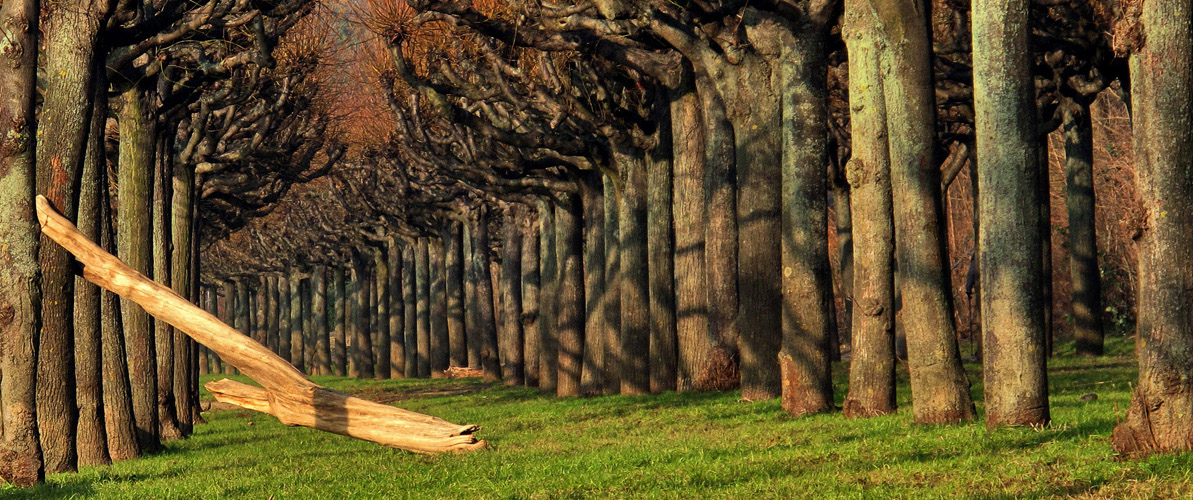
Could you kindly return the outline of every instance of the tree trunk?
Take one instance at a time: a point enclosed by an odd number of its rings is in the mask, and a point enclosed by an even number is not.
[[[489,263],[488,216],[486,210],[483,206],[472,211],[472,264],[473,272],[476,277],[476,291],[479,315],[478,333],[481,339],[481,362],[485,381],[500,381],[501,373],[498,352],[496,324],[492,300],[493,294]]]
[[[606,386],[603,380],[606,369],[604,324],[606,315],[604,311],[609,302],[605,271],[607,252],[620,252],[616,246],[605,248],[604,197],[600,172],[580,172],[580,198],[583,221],[583,253],[585,312],[583,359],[580,395],[598,395],[604,393]]]
[[[36,139],[37,191],[43,194],[70,219],[75,218],[79,174],[91,125],[94,55],[99,31],[108,10],[107,1],[75,0],[47,8],[40,27],[45,45],[40,50],[45,67],[45,93],[38,119]],[[48,473],[74,471],[77,465],[76,432],[78,413],[76,402],[73,317],[74,281],[69,256],[62,249],[43,240],[38,248],[38,260],[41,271],[41,320],[39,341],[38,373],[36,386],[37,416],[45,469]],[[14,119],[21,115],[12,113]]]
[[[389,367],[391,378],[402,378],[407,376],[405,366],[406,355],[405,347],[404,310],[402,280],[403,272],[409,271],[403,269],[403,262],[400,247],[395,239],[391,238],[387,241],[386,250],[389,263],[387,282],[389,290],[388,315],[387,319],[390,334]]]
[[[1141,19],[1145,43],[1131,55],[1132,113],[1137,160],[1136,179],[1146,220],[1141,222],[1138,250],[1139,272],[1137,338],[1139,377],[1125,421],[1115,427],[1112,442],[1119,453],[1135,456],[1193,448],[1193,359],[1188,354],[1193,346],[1193,260],[1193,238],[1189,238],[1189,228],[1193,226],[1193,183],[1188,179],[1193,168],[1193,129],[1188,121],[1193,102],[1193,5],[1187,1],[1143,3]]]
[[[145,91],[135,87],[124,93],[119,119],[120,131],[118,184],[119,195],[117,247],[120,258],[141,274],[152,275],[152,229],[145,214],[151,214],[151,195],[155,154],[155,119]],[[156,358],[152,321],[140,306],[125,299],[122,304],[134,410],[138,432],[138,440],[142,451],[154,451],[160,448],[160,430],[157,407]]]
[[[291,282],[289,273],[283,271],[279,273],[277,277],[278,289],[277,293],[278,311],[278,348],[277,353],[284,358],[289,360],[292,349],[291,333],[292,329],[291,322],[291,309],[290,305],[291,289]]]
[[[389,327],[389,262],[387,262],[387,252],[381,249],[377,249],[374,254],[373,293],[373,308],[375,323],[372,333],[376,336],[373,345],[375,353],[375,360],[374,377],[380,379],[386,379],[391,378],[390,363],[390,354],[391,333]],[[317,324],[316,331],[320,330]]]
[[[431,320],[430,354],[431,376],[435,378],[444,378],[449,367],[449,337],[447,321],[445,270],[445,247],[441,240],[435,238],[430,240],[429,270],[431,274],[430,280]]]
[[[974,83],[977,149],[984,166],[978,173],[982,189],[977,209],[981,212],[982,225],[978,240],[982,268],[983,364],[987,428],[1003,425],[1046,426],[1050,420],[1046,366],[1047,352],[1043,308],[1048,307],[1042,292],[1043,276],[1038,183],[1047,181],[1040,178],[1039,149],[1028,31],[1029,2],[1018,0],[983,0],[974,4]]]
[[[446,313],[448,337],[449,367],[466,367],[468,362],[465,335],[463,273],[461,235],[461,224],[452,220],[447,224],[443,236],[445,251],[445,288],[447,309]]]
[[[657,133],[659,144],[648,154],[646,166],[647,201],[647,233],[650,331],[649,357],[650,392],[675,391],[677,382],[677,342],[674,273],[674,244],[672,202],[672,152],[670,121],[667,93],[661,90],[663,96],[656,104],[656,121],[660,124]]]
[[[784,117],[782,128],[782,236],[781,240],[782,286],[782,349],[779,355],[782,383],[782,408],[790,414],[797,416],[832,410],[834,405],[831,375],[831,323],[835,318],[827,240],[827,131],[824,39],[828,31],[823,27],[807,21],[783,33],[784,38],[779,65],[780,102]]]
[[[831,319],[835,328],[831,329],[829,351],[832,361],[841,361],[840,345],[852,339],[852,319],[855,302],[854,289],[855,257],[854,236],[852,214],[852,192],[844,171],[847,167],[837,162],[830,183],[833,197],[832,201],[837,248],[838,264],[836,270],[836,280],[838,287],[838,292],[842,299],[842,322],[837,322],[835,314]]]
[[[465,339],[467,354],[467,368],[481,369],[480,355],[481,344],[478,332],[478,304],[476,294],[476,278],[471,264],[473,256],[471,229],[469,224],[466,220],[462,225],[462,244],[463,256],[462,267],[464,279],[464,301]]]
[[[646,168],[638,151],[615,150],[614,154],[623,183],[620,199],[619,234],[621,309],[621,349],[620,392],[624,395],[639,395],[648,393],[650,389],[649,355],[650,348],[649,287],[647,239],[647,191]]]
[[[429,243],[427,237],[419,237],[417,243],[416,282],[418,377],[427,378],[431,376],[430,353],[431,348],[430,287],[430,270]]]
[[[522,273],[521,277],[522,309],[521,321],[524,334],[523,348],[525,381],[526,387],[538,387],[540,367],[539,348],[540,295],[539,234],[536,216],[528,211],[526,216],[520,222],[518,228],[521,240],[521,249]]]
[[[111,462],[108,452],[103,403],[102,362],[101,289],[76,276],[74,287],[74,346],[76,401],[78,416],[76,444],[79,465],[105,465]],[[101,190],[106,190],[106,159],[104,144],[107,106],[105,88],[103,92],[94,92],[86,150],[83,161],[80,191],[78,227],[82,234],[93,241],[101,241],[100,232],[103,214],[100,209]]]
[[[1073,334],[1077,355],[1098,356],[1103,355],[1103,336],[1100,271],[1098,263],[1095,216],[1096,198],[1092,173],[1093,149],[1089,101],[1069,98],[1062,103],[1062,125],[1065,142],[1066,164],[1066,206],[1068,218],[1068,242],[1072,300]]]
[[[405,334],[404,340],[405,346],[405,373],[408,378],[420,377],[418,339],[418,311],[416,295],[417,291],[416,283],[417,267],[416,261],[417,243],[412,241],[404,245],[402,253],[403,263],[403,294],[404,312],[403,319]]]
[[[962,366],[955,333],[948,273],[940,231],[939,172],[935,158],[935,102],[929,38],[925,19],[919,14],[926,11],[925,3],[919,0],[869,0],[875,10],[887,49],[881,56],[889,138],[896,249],[903,323],[906,334],[914,419],[921,423],[953,423],[973,419],[975,412],[969,393],[969,382]]]
[[[197,301],[200,297],[191,293],[197,283],[197,277],[192,274],[196,256],[193,252],[196,233],[194,199],[194,169],[189,165],[171,162],[173,166],[172,177],[171,235],[172,239],[171,270],[171,287],[182,296]],[[184,435],[191,435],[195,421],[194,417],[198,412],[198,403],[195,392],[197,370],[192,370],[190,360],[197,355],[195,343],[181,332],[174,331],[175,364],[173,389],[177,420]]]
[[[355,260],[353,298],[353,306],[354,331],[353,344],[356,348],[358,373],[356,376],[364,378],[374,378],[374,364],[373,345],[371,337],[370,326],[371,309],[369,303],[369,293],[372,286],[370,274],[363,255],[358,255]],[[304,299],[304,307],[309,307],[309,300]],[[310,313],[304,312],[304,320]]]
[[[709,364],[712,369],[695,380],[694,387],[712,390],[727,390],[740,385],[740,366],[737,323],[738,303],[737,261],[738,229],[736,215],[736,168],[734,154],[734,131],[726,116],[725,105],[708,76],[701,72],[696,75],[695,82],[703,113],[704,129],[704,191],[707,220],[705,236],[705,268],[708,273],[706,292],[710,327],[713,335],[723,349],[714,350],[714,358]]]
[[[542,317],[539,323],[540,357],[539,389],[550,392],[557,390],[558,372],[558,361],[557,312],[559,297],[555,219],[556,208],[549,200],[540,200],[537,205],[540,229],[540,277],[542,284],[540,307]]]
[[[171,273],[170,248],[172,240],[170,233],[172,218],[170,211],[172,199],[172,175],[173,169],[169,161],[171,149],[167,140],[159,139],[158,143],[154,173],[153,206],[152,218],[153,230],[153,276],[155,281],[167,285],[171,285]],[[171,441],[183,438],[183,434],[176,417],[177,413],[173,390],[173,381],[175,369],[174,336],[173,328],[161,321],[154,321],[154,338],[157,361],[157,409],[162,441]]]
[[[873,12],[867,0],[848,0],[845,6],[845,40],[849,51],[850,71],[849,89],[852,133],[852,157],[844,168],[850,189],[851,233],[857,236],[853,243],[852,300],[855,306],[851,315],[851,353],[848,394],[843,405],[843,413],[848,417],[865,417],[891,414],[896,411],[895,342],[893,329],[894,307],[893,253],[894,249],[890,160],[886,127],[887,123],[880,58],[880,36]]]
[[[311,283],[311,295],[312,317],[315,340],[315,354],[316,372],[321,375],[331,375],[330,364],[330,337],[327,318],[327,293],[326,266],[318,265],[313,268]]]
[[[556,331],[558,359],[558,371],[556,387],[557,397],[580,396],[580,380],[583,354],[584,330],[583,316],[584,306],[583,270],[581,254],[582,241],[581,216],[579,203],[575,196],[564,194],[557,208],[555,222],[558,265],[558,305],[556,311]]]
[[[503,380],[506,385],[523,385],[525,368],[523,351],[524,343],[524,333],[522,327],[522,305],[521,286],[522,270],[519,222],[521,209],[521,205],[513,205],[505,210],[505,222],[503,226],[503,253],[500,282],[502,296],[503,318],[506,332],[505,342],[500,348],[504,354],[502,368]]]
[[[108,452],[113,462],[137,458],[140,454],[130,384],[120,301],[117,295],[104,289],[101,293],[101,329],[103,378],[102,383],[104,423],[107,437]],[[113,232],[113,219],[109,197],[108,180],[105,168],[100,171],[104,177],[101,184],[99,209],[100,213],[100,242],[102,250],[110,252],[114,249]]]
[[[271,272],[263,276],[264,285],[263,289],[264,295],[263,305],[265,312],[266,334],[266,340],[265,344],[273,353],[280,353],[279,312],[278,276]]]
[[[334,312],[334,318],[331,324],[330,342],[332,350],[331,354],[332,358],[331,362],[333,375],[345,377],[347,360],[346,337],[348,316],[347,315],[344,267],[336,266],[332,268],[332,282],[331,293],[333,297],[331,301]]]
[[[621,292],[619,226],[620,194],[612,176],[603,174],[602,179],[604,194],[604,247],[605,251],[604,274],[603,321],[604,369],[603,373],[604,389],[605,394],[617,394],[620,390],[621,352]]]
[[[303,324],[302,279],[297,268],[290,268],[289,273],[289,327],[290,344],[289,356],[290,362],[300,371],[307,373],[304,353]]]
[[[699,380],[711,380],[710,375],[716,372],[714,365],[716,344],[710,325],[707,278],[705,240],[707,217],[703,180],[705,176],[703,115],[692,77],[688,72],[682,88],[671,93],[672,142],[674,153],[674,176],[673,187],[675,246],[675,274],[678,350],[677,391],[708,390],[712,387],[697,385]]]

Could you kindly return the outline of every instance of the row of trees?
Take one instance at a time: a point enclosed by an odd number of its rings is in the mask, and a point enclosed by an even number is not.
[[[184,297],[197,297],[200,234],[221,234],[241,225],[253,213],[264,212],[293,185],[327,172],[345,150],[329,138],[330,116],[319,108],[316,69],[322,43],[304,20],[317,4],[303,0],[275,2],[147,2],[3,0],[0,11],[0,169],[0,368],[0,411],[3,415],[0,478],[22,485],[42,481],[44,474],[132,458],[189,434],[199,417],[195,344],[185,336],[150,318],[142,309],[77,277],[70,255],[40,235],[33,211],[34,193],[43,194],[87,235],[142,273],[168,285]]]
[[[1103,343],[1091,164],[1090,103],[1112,83],[1134,109],[1141,198],[1139,320],[1141,379],[1128,419],[1116,430],[1116,447],[1125,454],[1187,448],[1183,347],[1191,339],[1176,302],[1187,296],[1179,219],[1189,213],[1186,157],[1150,149],[1189,147],[1187,132],[1171,125],[1184,113],[1189,60],[1187,4],[977,2],[973,6],[909,1],[829,2],[482,2],[377,0],[356,15],[376,38],[374,69],[392,116],[392,135],[328,181],[287,201],[288,214],[218,246],[224,261],[276,271],[318,263],[343,269],[360,255],[422,254],[422,238],[452,257],[462,232],[473,249],[464,272],[402,260],[401,274],[441,276],[456,292],[433,292],[413,317],[437,318],[436,303],[465,302],[464,339],[479,338],[485,373],[569,395],[739,388],[747,401],[778,397],[794,416],[834,409],[829,367],[836,350],[832,282],[827,229],[830,197],[837,228],[851,228],[852,242],[837,244],[852,350],[846,414],[866,417],[895,411],[895,310],[900,310],[917,422],[965,422],[975,415],[957,341],[940,191],[968,167],[978,197],[973,293],[980,304],[987,426],[1048,424],[1046,361],[1051,349],[1051,237],[1044,136],[1060,127],[1064,132],[1074,322],[1078,353],[1100,355]],[[389,328],[390,353],[424,337],[416,327]],[[1140,65],[1155,60],[1178,61],[1162,83]],[[441,361],[431,344],[453,344],[430,324],[428,346],[414,355]],[[395,272],[398,258],[390,258],[362,275]],[[390,280],[389,318],[398,317],[397,286]],[[244,272],[213,267],[213,281]]]

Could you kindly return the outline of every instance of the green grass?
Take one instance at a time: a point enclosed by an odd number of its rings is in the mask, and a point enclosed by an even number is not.
[[[247,411],[229,410],[210,413],[191,439],[170,444],[164,453],[116,465],[49,476],[49,484],[29,490],[0,489],[0,499],[82,498],[185,499],[214,498],[627,498],[1183,498],[1193,496],[1192,454],[1159,456],[1137,461],[1117,461],[1107,440],[1118,416],[1125,412],[1135,371],[1129,339],[1113,338],[1108,357],[1093,359],[1059,357],[1050,363],[1053,425],[1045,429],[1004,429],[988,432],[981,423],[955,426],[922,426],[911,423],[906,379],[899,388],[900,413],[890,417],[850,420],[837,413],[794,419],[781,412],[776,401],[744,404],[732,393],[554,399],[530,389],[486,385],[474,380],[367,381],[317,376],[316,381],[338,389],[393,401],[399,406],[440,416],[454,422],[482,424],[481,436],[492,444],[489,450],[465,455],[421,456],[304,428],[287,428],[272,417]],[[975,399],[980,400],[980,367],[971,365]],[[845,392],[845,365],[837,366],[838,397]],[[1081,395],[1096,393],[1097,401],[1081,402]]]

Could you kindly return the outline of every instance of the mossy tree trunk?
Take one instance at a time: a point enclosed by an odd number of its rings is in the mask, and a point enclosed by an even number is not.
[[[1145,216],[1138,248],[1137,345],[1139,376],[1125,420],[1115,428],[1112,442],[1119,453],[1135,455],[1193,449],[1193,358],[1188,354],[1193,348],[1193,262],[1193,239],[1188,236],[1193,223],[1193,131],[1189,112],[1193,104],[1193,5],[1189,0],[1167,2],[1147,1],[1142,6],[1143,45],[1131,55],[1132,111],[1137,167],[1137,183]]]
[[[1029,3],[1024,0],[981,0],[974,3],[974,84],[976,123],[976,145],[983,164],[978,174],[982,188],[978,206],[982,221],[978,242],[982,269],[983,365],[987,428],[1003,425],[1046,426],[1050,420],[1046,366],[1047,342],[1043,309],[1049,306],[1043,294],[1042,240],[1040,233],[1041,216],[1038,184],[1048,180],[1040,178],[1039,149],[1029,35]]]
[[[851,316],[851,353],[848,394],[842,407],[846,417],[864,417],[891,414],[896,410],[893,255],[894,243],[889,151],[887,141],[887,124],[880,62],[880,40],[874,12],[866,0],[848,0],[845,5],[845,40],[849,51],[850,69],[849,89],[852,133],[852,157],[844,168],[850,189],[854,260],[851,286],[854,305]]]
[[[896,248],[903,324],[906,335],[914,418],[919,423],[952,423],[971,420],[976,413],[969,393],[969,383],[962,366],[953,323],[953,311],[948,271],[941,234],[940,192],[939,171],[935,156],[936,126],[930,43],[925,15],[927,5],[921,0],[869,0],[877,15],[886,50],[881,55],[890,157]]]

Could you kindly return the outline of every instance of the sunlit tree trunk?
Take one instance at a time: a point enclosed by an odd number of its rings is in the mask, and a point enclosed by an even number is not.
[[[677,342],[675,298],[673,207],[672,202],[672,181],[673,155],[671,142],[670,113],[666,92],[660,91],[664,97],[656,103],[656,119],[660,125],[656,134],[660,142],[647,156],[646,164],[647,232],[646,236],[647,244],[650,331],[649,352],[650,391],[654,393],[675,390],[677,381]]]
[[[558,360],[557,313],[559,297],[555,219],[556,210],[554,204],[547,200],[541,200],[538,204],[540,231],[540,269],[542,285],[540,308],[542,315],[540,326],[540,365],[539,386],[541,390],[551,392],[556,390],[558,378]]]
[[[557,397],[580,396],[580,380],[582,364],[584,333],[583,313],[585,304],[583,284],[581,210],[575,195],[564,195],[557,206],[555,221],[559,282],[557,290],[558,299],[556,332],[558,355],[558,375],[556,389]]]
[[[538,223],[536,214],[528,212],[519,225],[521,244],[522,273],[521,277],[522,309],[522,324],[524,335],[523,347],[525,383],[529,387],[539,387],[540,364],[539,350],[540,342],[540,289],[541,285],[539,257],[540,247]]]
[[[604,330],[605,310],[609,305],[605,271],[607,252],[620,253],[617,246],[606,248],[604,202],[606,195],[603,191],[601,176],[598,172],[582,172],[579,177],[583,223],[583,257],[585,306],[584,310],[585,330],[580,391],[582,395],[595,395],[605,393],[604,374],[607,367]]]
[[[503,382],[507,385],[524,385],[524,335],[522,321],[522,306],[521,285],[522,267],[519,222],[521,206],[516,204],[506,208],[503,229],[503,239],[500,284],[503,310],[502,317],[505,333],[501,350]]]
[[[619,214],[620,206],[620,195],[613,177],[609,175],[602,175],[604,210],[604,279],[603,322],[604,368],[603,372],[604,392],[609,395],[620,392],[621,348],[621,289],[619,236],[620,232]]]

